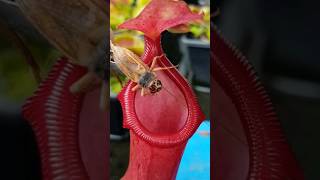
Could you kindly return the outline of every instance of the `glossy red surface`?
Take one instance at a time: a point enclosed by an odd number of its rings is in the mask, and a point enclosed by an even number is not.
[[[137,17],[129,20],[120,25],[119,28],[129,29],[136,30],[143,32],[145,35],[153,40],[156,40],[162,32],[172,27],[190,22],[191,21],[202,19],[202,15],[198,14],[192,13],[188,6],[184,1],[162,0],[152,0],[143,10]]]
[[[62,59],[57,62],[49,74],[46,80],[43,81],[33,96],[29,98],[23,107],[23,115],[31,125],[36,137],[41,159],[42,175],[43,179],[50,180],[59,178],[66,179],[70,179],[74,177],[79,177],[82,179],[88,179],[88,175],[82,161],[78,144],[78,125],[79,115],[83,98],[83,95],[73,95],[68,91],[68,87],[86,72],[86,68],[80,68],[68,63],[66,59]]]
[[[204,116],[200,109],[200,107],[190,86],[184,78],[179,73],[175,68],[170,70],[162,71],[160,77],[163,81],[164,88],[159,94],[143,96],[140,95],[140,90],[136,92],[131,90],[135,85],[135,83],[131,82],[123,89],[119,95],[119,99],[122,105],[124,114],[124,126],[132,130],[136,133],[144,140],[152,144],[162,146],[169,146],[185,142],[194,132],[204,118]],[[160,46],[160,41],[153,41],[150,39],[146,38],[146,53],[143,57],[144,62],[148,63],[157,55],[162,54],[162,50]],[[164,57],[158,61],[158,66],[164,67],[173,65]]]
[[[32,97],[29,98],[23,107],[23,115],[31,125],[35,134],[41,158],[42,176],[44,180],[63,179],[100,180],[109,178],[108,167],[108,153],[107,118],[106,113],[102,113],[99,109],[98,105],[99,95],[99,91],[94,91],[87,94],[72,94],[69,89],[72,84],[87,72],[86,68],[70,63],[65,59],[60,59],[52,68],[48,76],[40,85]]]

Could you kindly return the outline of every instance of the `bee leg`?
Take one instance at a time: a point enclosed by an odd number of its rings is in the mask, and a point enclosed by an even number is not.
[[[134,91],[138,90],[140,87],[140,85],[138,84],[131,89],[133,91]]]
[[[151,72],[153,70],[156,64],[157,58],[156,56],[153,60],[151,65],[150,68]]]
[[[142,88],[141,91],[141,96],[144,96],[145,95],[144,88]]]
[[[162,54],[162,55],[154,57],[151,65],[150,68],[151,71],[155,68],[156,62],[158,59],[166,55],[164,54]]]
[[[177,65],[175,66],[166,67],[162,67],[154,68],[152,71],[154,72],[162,70],[166,70],[174,68],[177,68],[179,66]]]
[[[150,95],[151,94],[150,91],[148,91],[148,90],[144,92],[144,95]]]

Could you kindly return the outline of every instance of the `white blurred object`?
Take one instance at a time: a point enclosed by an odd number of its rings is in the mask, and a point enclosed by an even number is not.
[[[210,6],[210,0],[198,0],[198,4],[202,6]]]

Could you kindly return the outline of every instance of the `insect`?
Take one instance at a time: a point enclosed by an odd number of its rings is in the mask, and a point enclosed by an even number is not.
[[[156,71],[167,70],[172,68],[176,68],[176,66],[166,67],[156,67],[156,63],[158,59],[165,55],[157,56],[153,59],[150,67],[143,62],[138,56],[131,51],[125,48],[114,45],[110,40],[111,56],[111,63],[115,63],[122,73],[126,75],[129,79],[138,84],[132,88],[132,91],[136,91],[141,88],[141,96],[148,94],[154,94],[160,91],[163,87],[162,82],[157,78]]]

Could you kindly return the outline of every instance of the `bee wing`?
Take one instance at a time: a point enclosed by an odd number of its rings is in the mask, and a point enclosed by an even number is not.
[[[115,61],[115,63],[122,73],[131,80],[135,82],[138,82],[139,78],[139,74],[135,73],[137,72],[132,71],[132,70],[128,64],[126,63],[120,62],[120,63]]]
[[[149,67],[135,54],[129,50],[128,49],[128,54],[127,54],[129,58],[128,60],[132,62],[133,63],[137,64],[138,65],[146,71],[150,70],[149,69]]]
[[[114,62],[123,73],[131,80],[135,82],[138,82],[140,76],[144,73],[149,70],[148,66],[142,62],[138,56],[129,50],[125,48],[118,46],[114,45],[110,40],[110,45]]]

